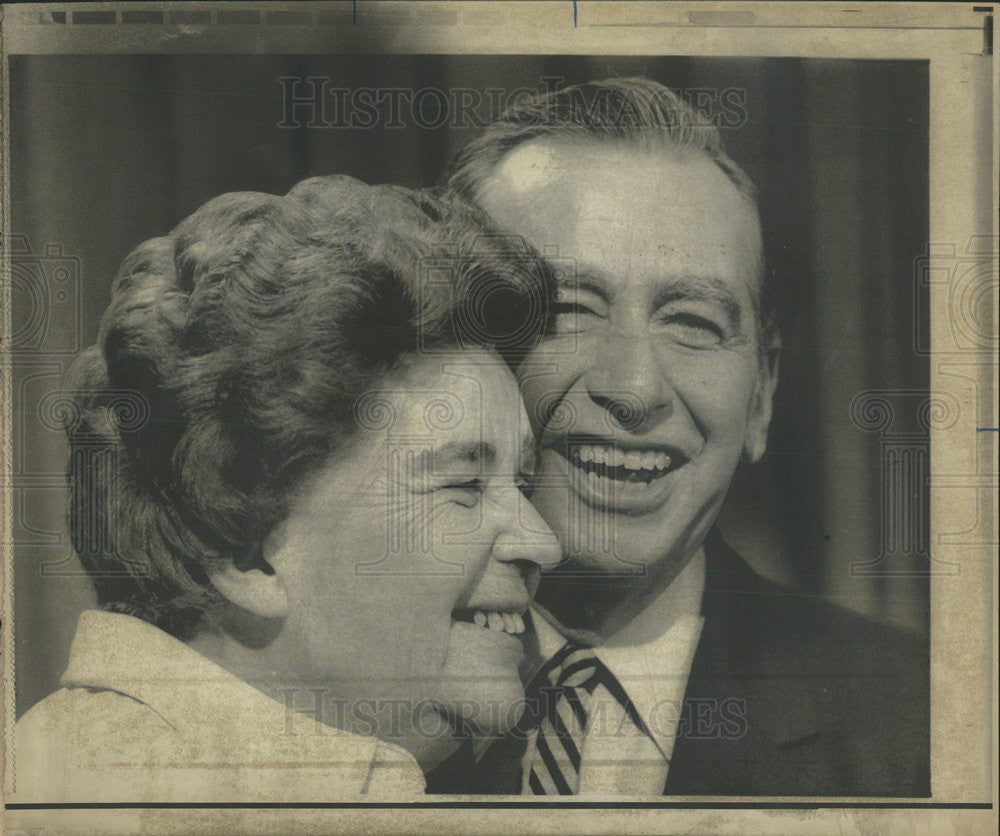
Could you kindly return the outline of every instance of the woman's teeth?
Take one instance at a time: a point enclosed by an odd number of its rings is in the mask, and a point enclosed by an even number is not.
[[[496,630],[512,634],[520,634],[524,632],[525,626],[521,615],[514,613],[491,611],[487,612],[481,611],[475,611],[472,619],[474,624],[487,629]]]

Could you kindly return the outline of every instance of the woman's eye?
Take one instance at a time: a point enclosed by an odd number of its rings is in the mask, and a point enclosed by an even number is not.
[[[482,495],[484,484],[481,479],[473,479],[454,483],[444,486],[449,493],[454,493],[453,501],[464,507],[474,507],[479,501]]]
[[[720,326],[708,319],[692,314],[676,313],[664,317],[662,324],[662,329],[675,340],[682,345],[695,348],[705,348],[717,346],[724,340],[724,332]]]

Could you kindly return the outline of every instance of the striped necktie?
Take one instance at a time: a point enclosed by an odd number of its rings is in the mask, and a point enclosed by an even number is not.
[[[645,724],[619,682],[589,648],[569,642],[542,668],[529,685],[526,694],[529,706],[535,708],[526,720],[536,727],[537,733],[529,738],[523,764],[522,794],[547,795],[573,795],[578,793],[581,762],[591,703],[596,689],[602,688],[624,707],[628,717],[643,734],[649,734]]]

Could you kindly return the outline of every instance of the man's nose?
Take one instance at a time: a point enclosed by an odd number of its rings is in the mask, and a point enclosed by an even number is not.
[[[497,559],[506,562],[525,561],[535,564],[544,570],[555,567],[562,559],[562,552],[556,536],[524,495],[518,490],[518,497],[512,517],[494,542],[494,555]]]
[[[609,340],[603,344],[594,365],[583,377],[590,399],[603,409],[609,417],[612,429],[622,428],[630,432],[642,431],[668,415],[671,401],[662,359],[658,355],[652,336],[644,335],[623,336]]]

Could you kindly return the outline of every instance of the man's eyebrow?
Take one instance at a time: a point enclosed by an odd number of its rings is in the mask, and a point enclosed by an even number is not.
[[[736,328],[740,323],[742,312],[739,302],[728,285],[719,278],[693,275],[685,275],[670,279],[660,287],[654,295],[654,308],[659,308],[669,303],[681,300],[690,300],[707,302],[719,305],[724,311],[731,325]]]
[[[654,310],[677,300],[693,300],[717,304],[722,308],[731,327],[735,329],[740,326],[742,319],[742,309],[738,300],[727,283],[717,277],[692,274],[683,274],[664,281],[654,294],[653,301]],[[609,305],[613,300],[613,285],[602,278],[600,272],[584,269],[566,274],[565,270],[557,271],[557,284],[559,288],[572,288],[592,292]]]
[[[583,269],[579,271],[568,271],[550,263],[551,268],[555,271],[557,287],[561,289],[568,289],[581,290],[593,293],[606,303],[610,304],[614,295],[608,281],[602,279],[599,273]]]

